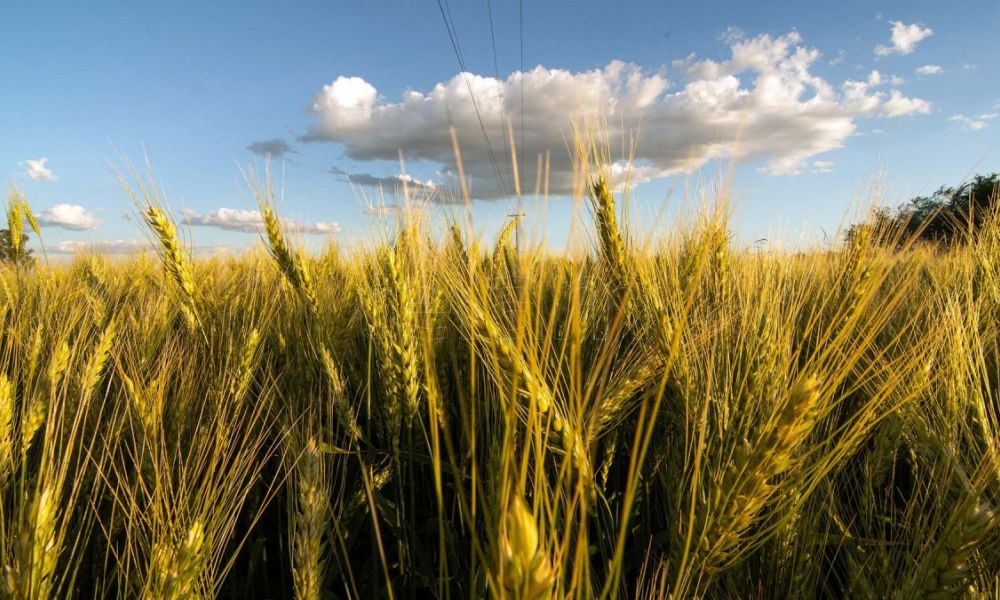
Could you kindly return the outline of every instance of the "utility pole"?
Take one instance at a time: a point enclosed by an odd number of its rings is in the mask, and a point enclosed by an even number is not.
[[[517,212],[509,213],[507,216],[515,220],[515,247],[519,253],[521,249],[520,239],[521,235],[521,220],[526,214],[518,208]]]

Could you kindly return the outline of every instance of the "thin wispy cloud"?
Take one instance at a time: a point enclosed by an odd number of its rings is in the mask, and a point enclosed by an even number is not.
[[[91,252],[103,254],[133,254],[153,249],[153,244],[148,240],[99,240],[95,241],[65,240],[53,244],[49,251],[59,254],[74,254],[82,252]]]
[[[944,68],[939,65],[929,64],[917,68],[916,73],[920,75],[934,75],[942,73]]]
[[[654,71],[617,60],[603,68],[579,72],[541,66],[500,80],[467,72],[434,85],[429,92],[408,91],[396,102],[384,100],[374,85],[359,77],[340,77],[317,92],[311,107],[317,121],[303,141],[342,143],[348,158],[356,161],[395,160],[401,148],[407,160],[424,160],[439,166],[436,184],[454,187],[457,182],[450,128],[454,125],[471,194],[480,200],[507,197],[513,193],[512,175],[505,149],[509,129],[500,114],[511,118],[518,155],[523,158],[522,182],[535,182],[537,156],[551,156],[550,194],[570,194],[575,181],[573,165],[564,145],[574,122],[605,123],[609,140],[622,140],[638,133],[632,182],[688,172],[718,158],[762,159],[765,173],[788,175],[807,172],[812,157],[841,147],[857,128],[857,119],[901,116],[929,112],[930,102],[881,89],[887,83],[878,72],[863,81],[830,82],[811,72],[821,53],[804,45],[798,32],[748,38],[729,29],[730,59],[719,62],[691,55]]]
[[[337,167],[331,167],[330,172],[338,176],[343,180],[355,185],[381,189],[388,191],[397,191],[402,189],[404,184],[411,189],[432,192],[437,189],[437,184],[432,180],[419,180],[407,174],[399,174],[381,177],[362,172],[351,173]]]
[[[933,35],[933,30],[918,23],[906,24],[899,21],[891,21],[891,36],[889,44],[880,44],[875,47],[874,52],[877,56],[886,56],[894,54],[905,55],[911,54],[915,49],[918,43]]]
[[[46,166],[47,157],[37,159],[29,159],[25,160],[21,163],[26,169],[24,174],[30,179],[34,181],[45,182],[57,181],[57,178],[51,169]]]
[[[810,172],[816,174],[822,174],[829,173],[833,172],[835,164],[833,161],[825,160],[817,160],[812,162]]]
[[[403,208],[396,204],[367,204],[364,209],[366,214],[370,216],[381,218],[392,216],[403,211]]]
[[[89,253],[115,255],[130,255],[148,252],[156,251],[157,246],[152,240],[136,239],[119,239],[117,240],[66,240],[58,242],[47,248],[51,253],[70,255],[81,253]],[[228,252],[230,247],[223,244],[208,244],[204,245],[195,245],[190,249],[196,254],[215,254]]]
[[[58,227],[64,229],[78,231],[95,229],[101,225],[102,220],[93,215],[90,211],[81,205],[69,204],[57,204],[48,208],[37,215],[37,220],[40,226]]]
[[[287,154],[296,152],[294,146],[284,139],[280,138],[257,141],[253,142],[247,146],[247,150],[256,155],[267,158],[281,159]]]
[[[228,208],[222,207],[210,212],[202,214],[196,211],[189,209],[182,210],[182,223],[193,226],[211,227],[228,231],[234,231],[251,233],[261,231],[263,224],[263,218],[260,211]],[[341,230],[337,222],[300,222],[289,219],[281,219],[284,226],[289,232],[308,234],[328,234],[337,233]]]
[[[992,112],[973,116],[969,116],[962,114],[951,115],[948,120],[956,123],[962,128],[969,131],[976,131],[987,128],[989,122],[1000,116],[1000,113]]]

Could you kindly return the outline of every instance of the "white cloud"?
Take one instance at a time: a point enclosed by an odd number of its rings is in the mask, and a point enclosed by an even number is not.
[[[924,65],[916,69],[916,73],[922,75],[932,75],[939,74],[943,72],[943,68],[939,65],[928,64],[930,65]]]
[[[263,219],[260,211],[227,208],[223,207],[208,213],[202,214],[189,209],[182,210],[182,222],[187,225],[213,227],[227,231],[256,232],[261,230]],[[309,234],[326,234],[337,233],[341,230],[337,222],[297,222],[290,219],[282,219],[283,226],[290,232]]]
[[[147,240],[113,240],[91,241],[67,240],[56,243],[50,250],[60,254],[74,254],[80,252],[94,252],[104,254],[131,254],[153,249],[152,243]]]
[[[25,175],[34,181],[49,182],[57,179],[54,173],[44,165],[48,159],[47,157],[37,159],[28,159],[21,162],[26,169]]]
[[[933,30],[929,27],[925,27],[917,23],[907,25],[899,21],[891,21],[891,39],[889,45],[880,44],[876,46],[874,51],[877,56],[885,56],[893,54],[907,55],[912,53],[918,43],[927,38],[933,34]]]
[[[983,113],[983,114],[972,116],[968,116],[961,114],[952,115],[948,120],[959,124],[964,130],[974,131],[983,129],[988,126],[988,122],[1000,116],[1000,113]]]
[[[70,230],[89,230],[97,228],[103,221],[93,215],[84,206],[69,204],[56,204],[37,215],[38,225],[59,227]]]
[[[895,107],[881,112],[887,94],[873,89],[883,81],[880,74],[869,75],[872,81],[849,81],[837,86],[810,72],[821,53],[804,45],[797,31],[785,35],[730,39],[731,58],[720,62],[691,56],[670,63],[674,81],[667,80],[665,68],[653,72],[616,60],[602,69],[576,72],[539,66],[525,73],[516,72],[501,81],[467,72],[437,84],[428,92],[407,90],[397,102],[381,99],[376,88],[359,77],[340,77],[319,91],[311,105],[317,122],[303,140],[336,142],[344,145],[348,159],[397,161],[400,148],[408,161],[427,161],[439,167],[436,184],[457,187],[450,127],[454,125],[472,195],[483,200],[509,196],[513,189],[505,143],[508,129],[500,114],[511,118],[519,158],[523,157],[522,181],[532,188],[538,156],[551,152],[550,193],[561,196],[572,191],[575,177],[572,161],[566,149],[573,122],[601,122],[613,146],[637,134],[635,162],[643,167],[633,172],[633,182],[690,171],[716,158],[764,159],[768,174],[795,174],[807,168],[810,157],[841,147],[856,128],[856,118],[904,115]],[[924,103],[897,96],[891,102]]]
[[[891,90],[889,99],[884,102],[882,106],[881,113],[887,117],[897,117],[916,114],[925,114],[929,112],[931,107],[930,103],[922,99],[905,97],[902,93],[897,90]]]
[[[889,81],[892,86],[897,86],[901,85],[906,82],[903,77],[896,75],[891,75]]]
[[[846,51],[843,49],[839,49],[835,57],[829,61],[828,60],[828,65],[833,66],[839,65],[839,64],[843,63],[846,57]]]

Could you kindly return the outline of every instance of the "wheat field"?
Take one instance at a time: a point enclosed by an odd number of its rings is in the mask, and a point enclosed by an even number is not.
[[[723,186],[691,222],[651,236],[639,235],[620,211],[621,198],[594,167],[581,175],[592,218],[588,251],[558,253],[514,241],[515,221],[493,235],[476,235],[468,225],[410,209],[366,247],[306,253],[284,227],[268,180],[253,186],[264,220],[261,249],[230,257],[194,258],[154,185],[140,180],[126,183],[158,251],[118,260],[95,255],[0,268],[0,592],[10,598],[703,598],[992,598],[1000,595],[1000,397],[1000,220],[965,245],[946,251],[909,244],[892,231],[866,229],[830,250],[735,250]],[[10,227],[34,226],[17,195],[11,197]]]

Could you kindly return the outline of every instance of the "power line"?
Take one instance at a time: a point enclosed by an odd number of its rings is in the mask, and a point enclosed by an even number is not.
[[[495,172],[498,183],[505,195],[509,195],[501,174],[496,157],[482,118],[468,75],[464,59],[462,55],[456,29],[450,11],[447,0],[437,0],[438,5],[453,47],[461,72],[466,83],[479,125],[490,156],[491,163]]]
[[[525,75],[524,68],[524,21],[523,0],[519,0],[519,34],[520,56],[520,120],[519,124],[520,130],[520,141],[521,153],[519,153],[520,159],[520,165],[519,174],[523,175],[524,171],[524,157],[525,153],[524,134],[524,79]]]
[[[501,123],[505,123],[506,119],[504,105],[504,96],[502,92],[496,46],[494,21],[491,0],[487,0],[487,5],[489,18],[492,52],[495,74],[495,78],[497,85],[497,95],[500,106]],[[507,136],[503,136],[504,144],[504,150],[507,157],[511,157]],[[507,174],[510,175],[510,169],[508,164]]]

